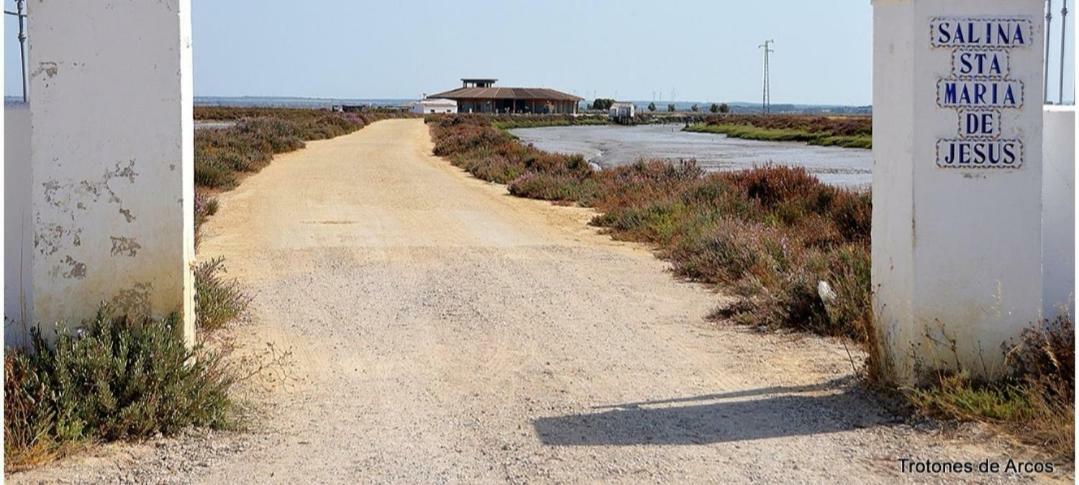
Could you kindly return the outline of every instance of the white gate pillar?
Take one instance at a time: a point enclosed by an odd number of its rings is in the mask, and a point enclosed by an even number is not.
[[[1044,33],[1042,0],[874,0],[873,188],[872,275],[876,332],[885,365],[885,377],[903,385],[916,383],[931,370],[963,368],[976,375],[993,377],[1003,370],[1003,346],[1041,317],[1042,63]]]
[[[31,175],[30,203],[33,232],[31,320],[49,329],[52,323],[63,321],[73,325],[92,316],[102,301],[125,312],[160,316],[176,311],[183,316],[184,334],[189,343],[194,341],[193,280],[190,265],[193,259],[193,137],[190,27],[190,0],[139,1],[133,0],[97,0],[70,2],[29,2],[30,141]]]

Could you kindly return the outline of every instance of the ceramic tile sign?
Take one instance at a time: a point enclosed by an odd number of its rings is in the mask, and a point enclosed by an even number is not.
[[[936,149],[936,165],[942,168],[999,169],[1019,169],[1023,163],[1024,141],[1020,131],[1007,124],[1005,113],[1024,109],[1024,76],[1011,72],[1011,58],[1015,55],[1033,55],[1031,47],[1035,41],[1032,22],[1027,18],[1005,17],[935,17],[930,22],[931,45],[934,49],[951,49],[951,74],[937,80],[936,103],[939,109],[954,111],[957,118],[956,137],[938,138]]]

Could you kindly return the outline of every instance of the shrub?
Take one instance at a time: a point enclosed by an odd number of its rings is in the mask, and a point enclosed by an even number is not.
[[[215,160],[204,158],[196,158],[194,166],[195,176],[194,175],[195,185],[210,188],[230,188],[234,186],[237,180],[235,173],[230,168],[222,166]]]
[[[551,200],[566,200],[581,201],[591,197],[593,184],[591,180],[592,170],[582,157],[549,153],[518,143],[513,137],[493,126],[491,121],[481,115],[454,115],[438,118],[431,131],[435,134],[434,154],[448,157],[453,164],[482,179],[511,185],[511,190],[518,194]]]
[[[615,99],[605,98],[596,98],[593,102],[590,109],[597,110],[607,110],[615,103]]]
[[[725,174],[725,178],[744,191],[745,195],[749,198],[759,202],[767,209],[775,209],[782,204],[792,202],[804,204],[811,204],[816,200],[820,198],[819,194],[831,192],[830,188],[811,175],[802,167],[774,166],[770,165],[760,169],[736,171]]]
[[[9,349],[5,356],[5,462],[8,470],[31,464],[33,458],[56,452],[66,444],[94,440],[148,438],[158,433],[171,434],[190,426],[228,428],[237,422],[236,408],[228,393],[237,380],[218,355],[199,347],[187,349],[180,333],[178,318],[132,320],[124,316],[110,316],[107,308],[102,308],[95,317],[74,333],[58,332],[56,343],[50,347],[36,329],[32,333],[32,349],[28,352]]]
[[[646,242],[656,242],[673,238],[679,221],[685,208],[672,199],[658,199],[649,203],[625,207],[603,213],[592,220],[592,224],[608,228],[612,236],[617,239]]]
[[[595,181],[590,178],[582,178],[567,174],[527,172],[512,182],[509,186],[509,192],[514,195],[544,200],[559,201],[571,201],[586,204],[595,197],[597,187]]]
[[[196,229],[209,217],[215,214],[220,206],[216,198],[210,197],[196,189],[194,203],[195,221]]]
[[[1005,350],[1005,360],[1013,372],[1000,381],[986,382],[974,379],[964,372],[942,372],[930,387],[909,391],[908,396],[922,414],[952,419],[986,421],[1008,429],[1024,441],[1044,447],[1061,459],[1070,460],[1074,457],[1074,323],[1065,316],[1031,326],[1023,333],[1018,343]]]
[[[251,300],[240,288],[237,282],[233,280],[226,280],[223,276],[226,271],[223,258],[218,257],[201,263],[195,269],[194,274],[196,294],[196,303],[195,307],[197,328],[205,330],[214,330],[239,317],[246,309]]]
[[[830,252],[827,271],[823,280],[830,288],[835,296],[825,301],[825,305],[830,327],[834,329],[836,334],[848,336],[858,341],[868,342],[872,324],[871,259],[869,248],[865,244],[856,243],[842,245]]]
[[[770,281],[775,279],[776,273],[785,267],[787,258],[783,237],[778,231],[761,225],[724,217],[694,232],[692,236],[679,238],[670,254],[676,273],[697,280],[715,284],[737,282],[745,278],[753,278],[759,281]]]
[[[201,228],[208,218],[216,213],[219,207],[217,199],[210,197],[196,189],[195,193],[194,206],[195,242],[196,249],[201,239]]]
[[[4,366],[4,421],[5,471],[15,470],[52,459],[60,452],[55,436],[55,408],[46,404],[51,397],[47,384],[31,365],[27,355],[8,348],[5,355]]]

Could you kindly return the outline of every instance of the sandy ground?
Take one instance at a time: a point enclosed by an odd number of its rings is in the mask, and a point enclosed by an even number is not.
[[[243,352],[255,352],[269,344],[292,353],[288,379],[272,381],[251,394],[261,414],[250,433],[198,433],[136,445],[111,445],[36,471],[9,476],[11,482],[335,483],[664,482],[870,482],[1008,479],[1003,476],[902,474],[898,459],[945,461],[1004,461],[1020,452],[968,428],[958,435],[896,419],[858,385],[841,342],[802,335],[765,334],[705,321],[704,316],[724,298],[701,286],[675,281],[661,262],[640,246],[615,242],[586,226],[588,211],[509,197],[503,187],[475,180],[434,155],[427,128],[418,120],[389,120],[284,156],[221,198],[222,209],[206,226],[199,257],[226,256],[229,270],[255,297],[249,322],[225,330]]]

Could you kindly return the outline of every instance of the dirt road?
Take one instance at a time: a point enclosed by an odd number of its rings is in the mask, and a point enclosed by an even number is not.
[[[979,446],[899,423],[855,385],[847,353],[838,341],[805,336],[767,334],[706,322],[704,317],[723,298],[702,287],[676,281],[645,248],[613,241],[585,225],[590,212],[507,196],[503,187],[477,181],[433,155],[428,130],[420,120],[389,120],[282,157],[220,199],[222,210],[206,225],[199,257],[226,256],[229,270],[254,294],[251,322],[230,329],[242,350],[259,349],[267,342],[293,351],[292,378],[257,398],[263,413],[253,433],[172,439],[60,466],[72,479],[224,483],[459,482],[804,482],[934,480],[942,477],[900,473],[899,458],[941,461],[1007,460],[1004,448]],[[16,476],[17,481],[47,479],[54,470]]]

